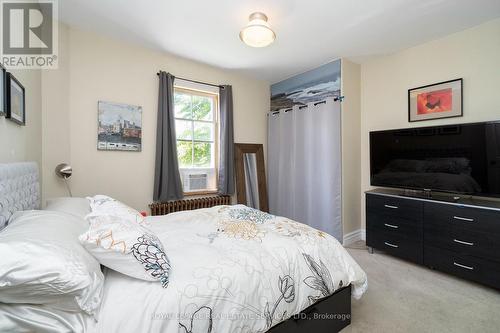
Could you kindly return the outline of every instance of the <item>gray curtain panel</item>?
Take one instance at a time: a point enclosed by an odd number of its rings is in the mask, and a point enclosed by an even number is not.
[[[234,194],[235,189],[234,170],[234,143],[233,120],[233,108],[232,87],[229,85],[224,85],[219,88],[220,106],[220,138],[219,142],[220,146],[219,162],[218,189],[220,194],[230,195]]]
[[[183,192],[177,157],[176,139],[174,109],[174,81],[175,77],[169,73],[161,71],[159,74],[159,94],[158,105],[157,128],[156,151],[154,189],[153,200],[161,202],[183,198]]]

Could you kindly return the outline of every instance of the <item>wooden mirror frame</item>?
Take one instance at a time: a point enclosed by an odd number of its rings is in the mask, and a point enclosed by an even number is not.
[[[244,163],[244,154],[256,154],[256,162],[258,183],[259,201],[259,209],[265,212],[269,212],[265,167],[263,148],[263,144],[254,144],[234,143],[235,153],[235,161],[236,181],[237,203],[246,205],[247,202],[246,197],[246,189]]]

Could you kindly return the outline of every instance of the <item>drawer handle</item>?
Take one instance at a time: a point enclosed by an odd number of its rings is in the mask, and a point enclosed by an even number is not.
[[[391,243],[385,242],[384,243],[384,244],[390,247],[397,248],[400,246]]]
[[[396,209],[400,208],[397,206],[389,205],[385,204],[387,205],[384,205],[384,207],[392,209]]]
[[[457,216],[453,216],[454,219],[464,221],[470,222],[474,222],[474,219],[470,218],[466,218]]]
[[[469,270],[474,270],[474,267],[468,266],[455,262],[454,263],[455,266]]]
[[[456,239],[452,240],[457,243],[470,246],[474,246],[474,243],[470,242],[463,241]]]
[[[399,227],[400,226],[385,223],[384,225],[387,227],[395,229],[398,229]]]

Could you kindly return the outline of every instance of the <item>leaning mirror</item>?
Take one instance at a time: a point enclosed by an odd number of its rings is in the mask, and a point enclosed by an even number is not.
[[[237,202],[266,212],[268,211],[268,202],[266,182],[263,149],[262,144],[249,144],[235,143],[235,150],[236,183],[237,191]]]

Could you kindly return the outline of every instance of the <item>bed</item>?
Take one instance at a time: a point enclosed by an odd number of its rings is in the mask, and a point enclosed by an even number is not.
[[[5,329],[52,332],[59,331],[114,332],[273,332],[336,332],[350,324],[351,295],[359,299],[367,287],[366,275],[340,244],[332,236],[294,221],[264,213],[241,205],[216,207],[145,218],[144,224],[162,243],[172,269],[167,283],[156,283],[135,278],[104,267],[103,272],[104,280],[99,308],[92,315],[79,311],[65,311],[46,304],[0,303],[0,330]],[[18,209],[28,210],[39,208],[39,188],[36,175],[36,164],[9,165],[10,172],[6,173],[0,164],[0,190],[3,178],[9,180],[14,168],[18,180],[20,173],[30,173],[30,181],[13,182],[19,185],[0,191],[0,199],[12,192],[29,193],[32,198],[21,207],[11,207],[11,200],[3,200],[1,210],[7,219]],[[67,214],[83,221],[84,211],[64,205],[53,209],[62,211],[37,213],[64,219]],[[2,284],[0,280],[0,302],[2,301]]]

